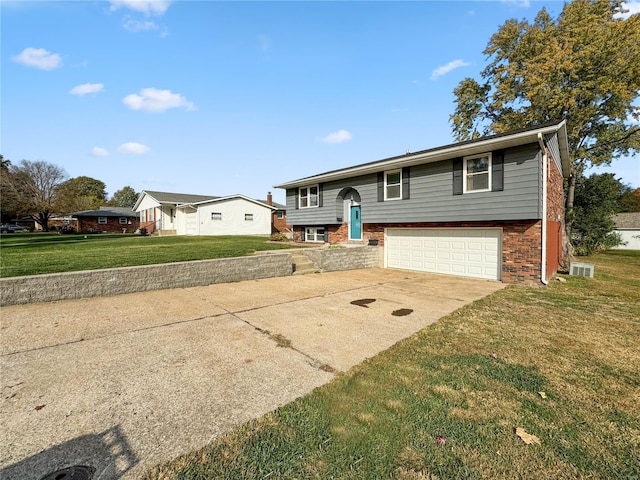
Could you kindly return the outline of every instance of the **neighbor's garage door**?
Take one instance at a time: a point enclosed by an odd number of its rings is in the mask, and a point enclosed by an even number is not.
[[[482,229],[470,228],[448,229],[419,229],[387,229],[385,241],[385,265],[389,267],[486,279],[500,280],[501,264],[501,229]]]

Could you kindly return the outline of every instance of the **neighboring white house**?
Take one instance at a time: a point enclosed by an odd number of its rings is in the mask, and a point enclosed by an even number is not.
[[[149,191],[142,191],[133,209],[140,214],[140,228],[146,228],[149,233],[161,233],[183,235],[270,235],[272,231],[272,212],[277,208],[262,201],[249,198],[240,194],[223,197],[196,195]]]
[[[627,249],[640,250],[640,212],[632,212],[630,213],[621,213],[616,215],[615,218],[616,227],[613,232],[620,234],[623,244],[613,248],[622,249]]]

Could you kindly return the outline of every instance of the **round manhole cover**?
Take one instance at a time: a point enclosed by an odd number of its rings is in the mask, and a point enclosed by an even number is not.
[[[91,480],[95,472],[95,468],[88,466],[71,466],[48,474],[39,480]]]

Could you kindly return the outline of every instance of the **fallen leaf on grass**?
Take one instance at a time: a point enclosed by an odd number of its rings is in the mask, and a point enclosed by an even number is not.
[[[541,391],[537,393],[539,394],[541,398],[546,399],[547,397],[545,392],[544,391]]]
[[[516,434],[527,444],[540,444],[540,441],[538,437],[534,435],[532,435],[526,432],[523,428],[519,427],[517,427],[515,431]]]

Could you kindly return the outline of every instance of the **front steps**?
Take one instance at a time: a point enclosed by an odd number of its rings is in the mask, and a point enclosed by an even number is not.
[[[320,271],[316,265],[301,251],[295,251],[291,253],[293,265],[293,275],[302,275],[310,273],[316,273]]]

